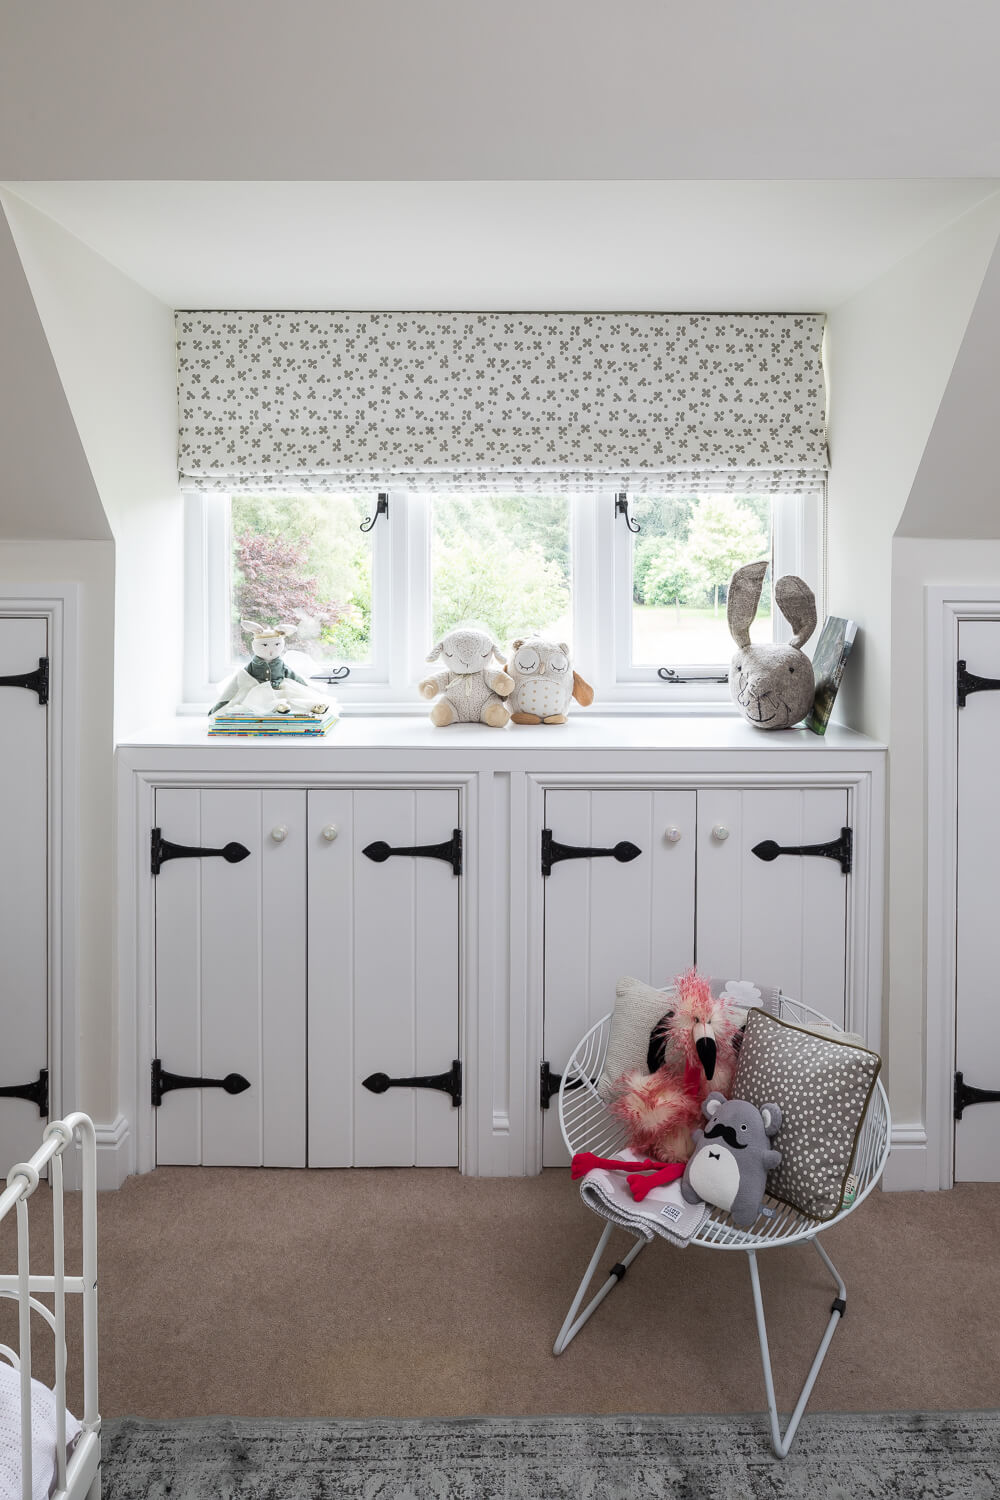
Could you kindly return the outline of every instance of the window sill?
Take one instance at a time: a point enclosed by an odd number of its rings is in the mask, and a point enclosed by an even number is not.
[[[782,731],[759,731],[732,710],[717,711],[616,711],[599,713],[583,710],[572,713],[567,725],[509,725],[501,731],[477,724],[462,724],[440,729],[431,724],[424,707],[409,713],[348,713],[321,739],[208,739],[206,716],[182,715],[121,739],[119,749],[199,750],[211,756],[255,757],[300,763],[302,757],[331,763],[360,754],[376,752],[381,764],[388,754],[416,755],[424,764],[439,759],[452,768],[456,759],[494,765],[537,763],[540,754],[561,758],[569,755],[654,751],[818,754],[823,752],[882,751],[885,746],[842,725],[831,724],[823,737],[802,726]]]

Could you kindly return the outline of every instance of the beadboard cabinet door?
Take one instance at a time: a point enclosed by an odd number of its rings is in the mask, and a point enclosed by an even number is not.
[[[579,1038],[614,1005],[617,978],[627,974],[657,986],[666,985],[694,960],[696,794],[693,790],[601,789],[557,789],[545,791],[545,827],[557,843],[579,849],[609,850],[625,841],[641,852],[624,863],[606,853],[579,855],[556,862],[544,882],[544,1056],[553,1072],[561,1074]],[[543,1165],[563,1165],[568,1159],[558,1126],[555,1100],[543,1116]]]
[[[459,826],[459,794],[455,789],[370,789],[309,791],[308,796],[309,1033],[308,1037],[309,1166],[457,1166],[459,1108],[446,1091],[405,1081],[445,1076],[459,1058],[459,899],[461,877],[446,856]],[[363,1086],[373,1073],[402,1081],[377,1094]],[[387,845],[393,852],[378,860],[364,851]]]
[[[220,849],[235,841],[249,851],[237,864],[208,853],[168,859],[155,877],[156,1056],[169,1074],[215,1081],[235,1072],[250,1083],[245,1091],[232,1095],[212,1083],[169,1090],[155,1111],[157,1164],[300,1166],[305,1164],[306,923],[305,792],[297,789],[157,789],[154,810],[163,839],[193,849]]]
[[[48,1062],[48,848],[47,807],[48,712],[35,691],[17,686],[0,686],[0,776],[4,790],[3,835],[0,853],[0,1087],[36,1086]],[[17,676],[37,670],[41,658],[48,656],[48,626],[45,618],[0,618],[0,676]],[[0,1173],[16,1161],[27,1160],[38,1147],[41,1123],[38,1102],[21,1097],[0,1097]]]
[[[700,788],[698,793],[696,957],[702,972],[727,977],[740,977],[776,986],[842,1025],[845,1014],[847,897],[848,877],[837,858],[819,854],[784,853],[767,862],[753,853],[754,847],[770,841],[785,849],[836,843],[848,821],[847,791],[842,788],[788,786],[771,788]]]

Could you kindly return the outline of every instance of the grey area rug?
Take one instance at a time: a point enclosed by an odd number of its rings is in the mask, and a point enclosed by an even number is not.
[[[599,1416],[433,1420],[261,1420],[217,1418],[159,1422],[127,1417],[106,1421],[103,1432],[103,1500],[564,1500],[782,1500],[786,1497],[840,1500],[995,1500],[1000,1482],[1000,1412],[806,1414],[788,1459],[779,1462],[772,1453],[763,1416],[703,1417]]]

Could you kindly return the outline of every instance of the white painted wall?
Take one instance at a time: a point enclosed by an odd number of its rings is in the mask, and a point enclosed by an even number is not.
[[[7,191],[0,197],[116,543],[115,737],[173,711],[180,697],[180,652],[165,645],[179,634],[182,611],[182,504],[176,475],[176,385],[173,312],[56,223]]]
[[[79,583],[79,653],[81,662],[79,760],[80,808],[78,844],[80,859],[79,920],[79,1034],[80,1106],[99,1121],[113,1120],[117,1106],[115,1081],[117,1037],[113,992],[113,958],[111,912],[114,807],[112,745],[112,680],[110,672],[87,670],[88,664],[104,660],[114,628],[114,544],[109,541],[0,541],[0,598],[8,585],[14,593],[23,584]]]
[[[830,391],[829,612],[853,617],[862,629],[838,699],[838,715],[855,728],[886,741],[890,734],[890,682],[896,667],[890,608],[891,542],[906,503],[1000,229],[1000,196],[995,196],[938,235],[868,288],[829,312],[827,358]],[[946,508],[941,514],[938,534],[956,534]]]
[[[0,453],[0,539],[110,539],[110,530],[9,228],[0,211]]]
[[[0,41],[0,178],[336,179],[727,178],[994,176],[1000,172],[994,63],[1000,49],[1000,9],[984,0],[840,0],[834,8],[787,0],[713,0],[712,5],[644,0],[617,7],[601,0],[511,0],[495,5],[456,0],[188,0],[128,5],[119,0],[53,0],[36,5],[3,0]]]

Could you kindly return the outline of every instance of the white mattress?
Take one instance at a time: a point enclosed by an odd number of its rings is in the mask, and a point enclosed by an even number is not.
[[[4,1361],[0,1359],[0,1500],[21,1500],[21,1408],[20,1373]],[[34,1379],[31,1383],[32,1427],[32,1500],[48,1500],[56,1486],[56,1405],[54,1391]],[[71,1453],[81,1429],[80,1423],[67,1410],[66,1419],[67,1454]]]

